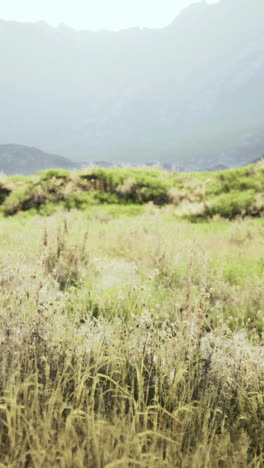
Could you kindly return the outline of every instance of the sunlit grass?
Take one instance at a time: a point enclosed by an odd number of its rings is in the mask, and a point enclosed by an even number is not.
[[[17,467],[161,467],[261,467],[263,463],[264,408],[263,404],[264,252],[264,225],[262,220],[251,219],[192,224],[178,219],[173,206],[159,208],[150,204],[137,207],[93,207],[84,211],[60,212],[49,217],[21,215],[0,220],[0,322],[0,466]]]
[[[194,173],[167,172],[158,167],[126,168],[112,168],[104,169],[92,167],[82,171],[53,170],[43,171],[32,176],[26,176],[0,177],[0,212],[5,216],[11,216],[21,212],[46,216],[65,209],[69,211],[74,209],[83,210],[100,204],[111,205],[110,212],[114,211],[114,206],[117,214],[121,205],[123,212],[138,213],[141,206],[151,202],[158,206],[175,205],[175,215],[179,218],[189,219],[194,222],[211,219],[216,216],[228,219],[232,219],[243,216],[260,217],[264,215],[264,199],[263,195],[264,179],[264,166],[263,161],[242,168],[223,171]]]

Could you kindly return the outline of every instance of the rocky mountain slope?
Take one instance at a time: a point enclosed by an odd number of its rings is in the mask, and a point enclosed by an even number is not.
[[[22,174],[31,174],[38,171],[51,168],[71,169],[74,168],[74,163],[68,159],[57,155],[47,153],[33,147],[18,145],[6,144],[8,145],[0,145],[0,171],[7,175]]]
[[[222,0],[217,4],[198,3],[186,9],[167,28],[154,30],[137,28],[116,32],[98,32],[76,31],[64,26],[53,28],[44,23],[28,24],[0,21],[0,48],[1,64],[0,87],[0,142],[14,141],[24,144],[30,143],[46,150],[88,161],[100,160],[131,163],[157,161],[173,164],[182,169],[211,169],[220,165],[226,167],[243,165],[263,154],[264,142],[264,121],[263,117],[264,99],[263,87],[264,77],[264,0]]]

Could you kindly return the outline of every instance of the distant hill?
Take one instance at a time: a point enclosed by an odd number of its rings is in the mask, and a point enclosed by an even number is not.
[[[74,169],[74,163],[68,159],[60,156],[44,152],[36,148],[20,145],[6,144],[8,145],[0,145],[0,171],[7,175],[24,174],[28,175],[38,171],[51,168],[70,169]]]
[[[70,170],[91,167],[98,167],[102,168],[113,167],[129,167],[133,168],[145,166],[153,167],[157,165],[157,161],[143,162],[105,161],[73,161],[67,158],[58,155],[45,152],[37,148],[24,145],[10,144],[0,145],[0,173],[4,173],[6,175],[30,175],[42,170],[53,169],[66,169]],[[201,166],[197,165],[199,170],[215,171],[228,169],[228,165],[210,163],[202,165]],[[158,163],[159,167],[167,171],[182,171],[181,167],[177,166],[172,162],[163,162]],[[254,160],[253,162],[261,161],[264,157],[261,157]]]
[[[184,10],[168,27],[161,29],[130,29],[117,32],[99,32],[79,31],[63,26],[54,28],[43,22],[34,24],[0,21],[0,49],[1,63],[0,86],[0,142],[30,143],[45,150],[82,160],[124,163],[160,162],[174,165],[184,170],[195,170],[219,167],[241,166],[259,157],[264,147],[264,92],[264,0],[222,0],[217,4],[197,3]]]

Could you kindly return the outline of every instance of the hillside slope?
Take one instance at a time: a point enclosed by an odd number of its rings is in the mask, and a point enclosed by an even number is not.
[[[184,217],[192,220],[209,219],[217,215],[229,219],[239,216],[249,216],[262,217],[264,213],[264,163],[261,161],[243,168],[224,171],[188,173],[167,172],[158,168],[92,168],[80,171],[54,170],[43,171],[31,176],[18,176],[0,179],[0,212],[7,216],[23,211],[38,212],[45,215],[52,213],[58,209],[66,210],[77,209],[88,209],[94,205],[116,205],[118,209],[122,206],[141,206],[150,203],[158,206],[167,205],[174,205],[174,212],[177,217]]]
[[[115,162],[170,162],[185,170],[211,169],[220,164],[229,167],[246,164],[262,155],[264,144],[263,95],[264,69],[264,2],[260,0],[222,0],[218,3],[210,5],[202,2],[186,9],[167,27],[159,30],[131,29],[118,32],[99,32],[77,31],[64,26],[53,28],[44,23],[28,24],[0,21],[0,42],[1,70],[0,83],[1,117],[0,142],[12,141],[26,144],[29,140],[34,145],[59,154],[72,155],[84,161],[101,160]]]
[[[22,145],[6,144],[8,145],[0,145],[0,171],[7,175],[22,174],[31,174],[38,171],[51,168],[74,169],[74,163],[68,159],[54,154],[50,154],[33,147],[30,147]]]

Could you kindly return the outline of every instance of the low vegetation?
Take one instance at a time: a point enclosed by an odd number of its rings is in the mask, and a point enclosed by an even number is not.
[[[240,194],[244,210],[248,203],[249,192],[255,197],[261,196],[262,165],[232,172],[212,174],[208,182],[208,174],[194,175],[159,173],[155,171],[102,171],[97,169],[81,174],[49,172],[30,178],[12,178],[0,182],[9,191],[2,205],[3,212],[10,215],[22,210],[32,210],[12,217],[0,219],[0,374],[0,466],[45,468],[54,466],[63,468],[168,467],[255,467],[263,467],[264,399],[264,309],[264,236],[264,219],[238,217],[236,192]],[[212,222],[191,223],[180,218],[180,210],[186,214],[180,196],[190,187],[190,204],[205,203],[206,217],[214,216]],[[72,209],[44,217],[43,210],[56,201]],[[220,204],[222,218],[215,216],[219,211],[209,211],[220,200],[233,208],[229,213]],[[103,195],[106,205],[92,206]],[[243,176],[249,170],[256,171],[256,178]],[[225,193],[219,189],[226,183]],[[235,221],[223,219],[235,216]]]
[[[91,168],[82,171],[52,170],[41,172],[33,176],[15,176],[8,178],[2,177],[0,181],[0,210],[6,216],[13,215],[21,211],[49,215],[60,208],[69,210],[74,209],[85,209],[90,206],[99,204],[134,205],[142,205],[151,202],[159,206],[173,204],[178,217],[182,217],[193,221],[212,218],[216,215],[229,219],[233,219],[240,216],[247,216],[260,217],[264,212],[264,161],[243,168],[217,172],[183,173],[175,172],[169,173],[158,168],[142,168],[138,169],[124,168],[120,169],[114,168],[109,169]]]

